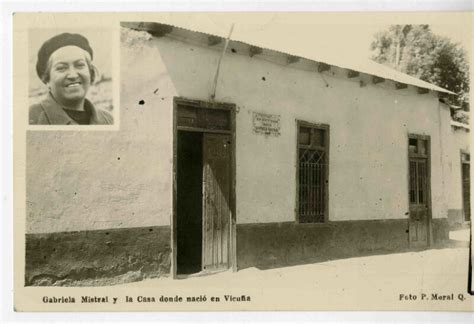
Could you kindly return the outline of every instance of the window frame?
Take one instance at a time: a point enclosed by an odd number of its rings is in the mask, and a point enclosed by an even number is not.
[[[430,220],[431,218],[431,208],[432,204],[431,199],[431,135],[423,135],[419,134],[409,133],[407,139],[408,164],[407,167],[408,199],[408,208],[415,203],[411,203],[410,191],[411,187],[410,178],[410,163],[411,159],[425,159],[427,167],[426,172],[427,172],[425,200],[425,203],[428,207]],[[410,139],[417,139],[417,152],[410,152],[409,145]],[[426,141],[426,150],[424,154],[419,153],[420,141]],[[418,197],[419,193],[416,193],[416,197]]]
[[[236,105],[232,103],[203,101],[181,97],[173,97],[172,128],[173,126],[172,147],[173,153],[172,168],[173,172],[172,187],[171,243],[171,267],[170,272],[173,279],[177,278],[177,190],[177,145],[178,131],[183,131],[207,133],[219,133],[231,135],[231,165],[230,170],[231,184],[230,199],[229,203],[231,212],[230,218],[229,247],[229,267],[233,272],[237,271],[237,248],[236,239],[237,235],[236,208],[236,117]],[[178,126],[178,114],[179,106],[186,106],[196,108],[226,110],[230,112],[230,130],[225,130],[202,129],[194,127]]]
[[[430,137],[429,135],[425,135],[413,134],[409,133],[411,134],[408,134],[408,151],[409,157],[414,158],[425,158],[429,159],[429,158],[431,154],[431,142]],[[409,139],[413,139],[417,140],[417,151],[416,153],[410,152],[409,147]],[[420,145],[419,142],[420,140],[426,142],[426,150],[424,154],[420,153],[419,152]]]
[[[295,213],[295,222],[299,224],[327,224],[329,220],[329,184],[330,142],[330,126],[327,124],[310,122],[296,119],[296,172],[296,190],[295,197],[296,195]],[[309,222],[302,222],[299,210],[300,198],[300,154],[299,152],[301,148],[313,148],[319,150],[323,150],[325,153],[325,162],[326,166],[324,174],[325,179],[324,184],[324,220],[320,222],[313,221]],[[312,143],[308,145],[300,144],[300,127],[305,127],[313,129],[324,130],[324,146],[312,145]]]

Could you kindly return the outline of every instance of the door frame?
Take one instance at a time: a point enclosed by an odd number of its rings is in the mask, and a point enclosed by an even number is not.
[[[425,135],[410,133],[408,133],[406,150],[407,154],[407,178],[408,218],[408,223],[407,221],[408,229],[408,238],[407,238],[409,247],[411,247],[410,236],[409,229],[410,231],[410,158],[426,158],[427,164],[427,205],[428,209],[427,224],[427,247],[433,246],[433,242],[432,213],[432,205],[431,182],[431,138],[429,135]],[[409,151],[409,139],[419,139],[427,141],[427,155],[423,156],[416,154],[411,154]]]
[[[180,97],[173,97],[173,114],[172,118],[173,130],[172,138],[173,148],[172,168],[173,172],[172,187],[172,204],[171,227],[171,274],[173,279],[177,279],[177,194],[178,190],[177,183],[177,139],[178,131],[191,131],[205,133],[219,133],[231,135],[231,150],[230,154],[231,170],[230,174],[231,178],[230,198],[230,209],[231,213],[230,220],[229,242],[230,246],[229,251],[229,267],[233,272],[237,271],[236,233],[236,196],[235,192],[236,184],[236,123],[235,119],[236,109],[236,105],[231,103],[215,102],[196,100]],[[230,113],[230,131],[221,131],[184,127],[178,127],[177,122],[177,114],[179,105],[187,106],[197,108],[205,109],[228,110]]]

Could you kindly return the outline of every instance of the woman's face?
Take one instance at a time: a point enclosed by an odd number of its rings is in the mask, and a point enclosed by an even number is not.
[[[84,99],[91,84],[91,77],[89,67],[86,60],[87,53],[82,49],[76,46],[65,46],[55,51],[50,58],[50,73],[48,85],[52,94],[56,100],[63,104],[73,103]]]

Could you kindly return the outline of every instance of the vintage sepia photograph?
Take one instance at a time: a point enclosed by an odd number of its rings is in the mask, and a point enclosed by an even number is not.
[[[470,157],[470,60],[472,56],[471,16],[460,13],[437,17],[423,15],[307,13],[178,13],[170,14],[90,14],[87,20],[111,26],[115,37],[100,29],[54,30],[28,29],[30,69],[29,124],[109,124],[115,110],[120,111],[120,128],[108,132],[23,130],[24,165],[18,165],[15,178],[25,199],[17,200],[17,216],[25,221],[15,228],[22,240],[17,289],[25,299],[15,301],[20,310],[97,310],[231,310],[423,310],[472,311],[470,246],[471,224]],[[112,99],[111,58],[119,61],[120,95]],[[19,31],[34,14],[23,14],[14,18]],[[39,15],[38,21],[65,20],[69,17]],[[116,48],[110,48],[110,37],[120,38]]]
[[[112,49],[111,34],[110,30],[102,30],[78,29],[72,30],[36,28],[29,30],[29,67],[30,71],[29,90],[30,107],[29,112],[29,125],[113,125],[112,70],[110,53]]]

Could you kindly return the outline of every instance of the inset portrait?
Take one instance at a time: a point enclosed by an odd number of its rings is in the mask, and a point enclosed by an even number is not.
[[[103,31],[82,30],[74,31],[70,30],[62,31],[55,29],[43,29],[39,30],[30,30],[29,35],[30,82],[29,87],[29,97],[30,101],[29,114],[29,125],[114,125],[113,111],[112,78],[110,56],[112,43],[110,35]]]

